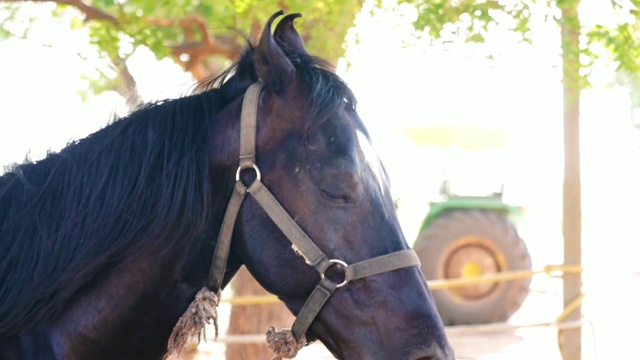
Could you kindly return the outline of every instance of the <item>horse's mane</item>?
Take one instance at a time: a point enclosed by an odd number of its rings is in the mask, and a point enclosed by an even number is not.
[[[253,66],[253,47],[248,46],[237,63],[221,75],[201,84],[191,96],[150,104],[82,139],[71,143],[60,152],[50,153],[42,160],[18,165],[0,177],[0,337],[24,332],[55,317],[78,291],[97,275],[151,242],[160,241],[167,252],[177,245],[186,246],[210,233],[211,215],[208,149],[211,125],[220,109],[239,96],[257,79]],[[334,109],[347,103],[355,105],[355,98],[346,85],[318,59],[287,53],[310,92],[308,110],[314,118],[322,120]]]
[[[43,160],[16,165],[0,179],[0,336],[18,333],[55,316],[73,295],[100,271],[126,257],[130,252],[139,250],[152,241],[162,241],[167,252],[178,242],[185,245],[202,236],[210,222],[210,198],[208,159],[210,124],[223,103],[220,99],[230,95],[218,89],[206,93],[147,105],[124,118],[115,120],[109,125],[81,140],[73,142],[58,153],[50,153]]]

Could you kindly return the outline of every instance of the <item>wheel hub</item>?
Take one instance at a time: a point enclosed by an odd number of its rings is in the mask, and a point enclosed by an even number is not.
[[[454,248],[450,253],[445,263],[444,272],[445,278],[462,278],[466,279],[478,277],[488,274],[495,274],[501,270],[494,254],[490,249],[475,242],[469,242],[465,241],[465,244]],[[472,285],[453,287],[448,290],[464,299],[478,299],[488,296],[495,288],[498,285],[494,283],[481,283]]]

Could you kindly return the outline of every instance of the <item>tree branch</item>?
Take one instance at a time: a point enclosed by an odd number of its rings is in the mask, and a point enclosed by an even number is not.
[[[178,19],[150,18],[145,21],[150,25],[155,26],[166,27],[178,25],[182,30],[185,41],[181,44],[168,46],[175,61],[182,66],[185,71],[191,72],[195,79],[201,80],[211,75],[212,71],[207,64],[207,58],[211,56],[218,56],[232,60],[236,60],[239,54],[237,43],[229,37],[214,36],[209,32],[206,21],[200,16],[196,15]],[[118,27],[122,25],[118,19],[105,11],[89,5],[81,0],[0,0],[0,2],[11,3],[35,2],[42,3],[48,2],[75,7],[85,15],[84,21],[105,21]],[[124,77],[128,78],[126,73]]]
[[[203,18],[197,15],[179,19],[180,20],[156,18],[147,19],[147,23],[157,26],[166,27],[178,24],[182,30],[185,39],[184,43],[170,46],[172,55],[175,61],[181,65],[185,70],[191,72],[195,79],[201,80],[211,75],[211,72],[206,65],[206,58],[210,56],[220,56],[230,60],[234,60],[238,57],[239,53],[237,44],[229,37],[215,36],[209,32],[207,24]],[[186,60],[183,55],[188,55]]]
[[[130,71],[125,59],[121,59],[118,61],[114,61],[114,64],[118,70],[117,73],[121,83],[113,87],[113,90],[120,94],[126,101],[127,106],[131,112],[132,111],[140,107],[144,102],[137,88],[137,83]]]
[[[73,6],[86,15],[84,21],[89,21],[93,20],[100,21],[105,21],[113,24],[118,26],[120,24],[117,18],[97,8],[88,5],[80,0],[0,0],[0,2],[14,3],[31,2],[36,2],[41,3],[48,2],[52,2],[57,4]]]

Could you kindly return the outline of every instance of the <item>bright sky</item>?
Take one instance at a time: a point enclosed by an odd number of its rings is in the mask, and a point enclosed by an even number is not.
[[[87,45],[86,35],[70,29],[67,23],[51,20],[47,13],[46,5],[25,3],[40,20],[30,31],[30,41],[12,40],[0,42],[0,142],[0,163],[21,162],[28,152],[34,160],[43,157],[49,149],[58,150],[70,140],[81,138],[105,125],[116,114],[125,114],[126,108],[123,100],[115,93],[106,93],[83,102],[80,94],[89,85],[82,77],[92,76],[98,71],[110,73],[110,69],[97,60],[97,56]],[[139,92],[146,101],[176,97],[185,94],[193,83],[192,79],[170,60],[156,61],[150,51],[140,48],[130,65],[131,71],[137,79]]]

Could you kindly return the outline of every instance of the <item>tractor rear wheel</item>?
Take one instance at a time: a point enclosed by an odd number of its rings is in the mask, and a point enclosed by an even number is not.
[[[420,233],[416,242],[415,249],[421,261],[421,270],[427,280],[476,277],[506,271],[531,269],[531,259],[526,246],[514,227],[503,214],[495,211],[475,210],[453,210],[445,212],[433,220],[429,226]],[[530,278],[510,281],[486,283],[432,290],[436,306],[445,325],[478,324],[505,321],[520,308],[529,292]]]

